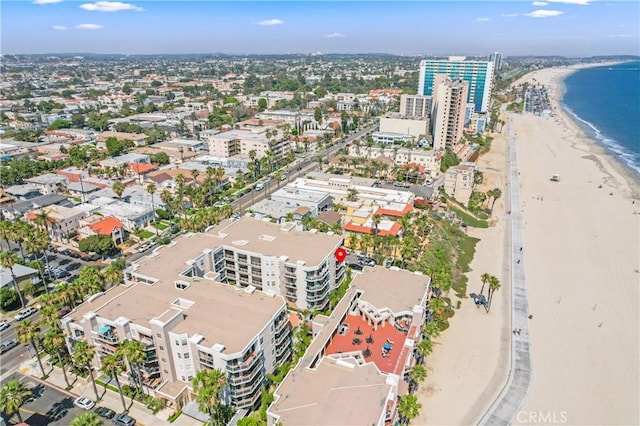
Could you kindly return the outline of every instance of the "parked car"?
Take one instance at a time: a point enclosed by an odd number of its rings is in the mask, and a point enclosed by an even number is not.
[[[132,426],[136,424],[136,420],[133,418],[123,413],[118,413],[120,414],[115,415],[112,420],[116,425],[125,426]]]
[[[263,189],[264,188],[264,184],[262,183],[257,183],[254,187],[255,190],[258,191]]]
[[[4,353],[17,346],[19,343],[17,339],[10,339],[0,344],[0,353]]]
[[[73,402],[73,404],[77,407],[85,410],[89,410],[93,408],[95,406],[95,402],[85,397],[77,397]]]
[[[38,310],[33,307],[28,307],[19,312],[14,318],[17,321],[21,321],[37,312],[37,311]]]
[[[106,419],[111,419],[116,415],[115,411],[112,410],[108,408],[99,406],[95,409],[95,413],[101,417],[105,418]]]
[[[53,276],[57,279],[63,278],[69,276],[70,274],[69,272],[64,269],[58,268],[54,268],[51,272]]]
[[[10,327],[10,324],[6,321],[1,321],[0,324],[0,331],[2,331]]]
[[[143,253],[150,249],[152,246],[149,244],[144,244],[138,248],[138,252],[141,253]]]
[[[63,307],[58,311],[58,315],[59,313],[60,317],[62,317],[68,314],[72,310],[68,307]]]

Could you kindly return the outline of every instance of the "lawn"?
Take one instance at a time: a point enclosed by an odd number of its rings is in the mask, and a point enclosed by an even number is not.
[[[151,232],[143,229],[143,230],[138,231],[136,234],[139,238],[144,239],[148,239],[154,236],[155,235]]]
[[[469,226],[479,228],[488,228],[489,224],[483,220],[479,220],[475,218],[458,208],[452,205],[450,205],[451,210],[453,210],[459,218]]]
[[[168,228],[170,226],[164,222],[156,222],[155,225],[155,227],[162,231]]]

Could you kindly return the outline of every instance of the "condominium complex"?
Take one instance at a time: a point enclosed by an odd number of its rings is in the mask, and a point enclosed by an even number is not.
[[[435,150],[441,151],[447,148],[453,148],[463,138],[466,102],[469,86],[468,82],[460,79],[452,80],[445,75],[439,74],[434,78],[434,98],[432,119],[433,121],[433,146]]]
[[[408,393],[408,372],[418,362],[414,349],[422,337],[422,329],[429,316],[428,303],[430,291],[430,278],[421,274],[379,267],[365,268],[364,273],[356,275],[351,286],[330,317],[319,315],[314,318],[313,325],[314,339],[301,361],[275,391],[275,399],[267,412],[268,424],[323,424],[376,425],[394,424],[397,417],[397,398]]]
[[[261,158],[270,150],[278,157],[286,155],[290,150],[290,144],[288,140],[284,138],[282,132],[266,127],[251,128],[253,129],[246,128],[230,130],[231,131],[217,133],[213,131],[205,131],[201,132],[202,139],[207,142],[209,150],[211,156],[226,158],[237,155],[248,155],[250,151],[256,151],[256,158]]]
[[[490,60],[494,62],[494,68],[496,72],[500,71],[502,64],[502,53],[498,52],[495,52],[490,55]]]
[[[125,340],[140,341],[145,346],[146,357],[141,366],[142,380],[148,392],[163,400],[176,409],[181,408],[192,399],[191,381],[198,370],[213,368],[225,371],[228,383],[223,392],[224,402],[236,408],[256,408],[265,376],[291,357],[291,335],[285,301],[282,297],[258,291],[254,287],[242,289],[214,282],[211,276],[202,273],[205,263],[211,261],[212,235],[200,234],[181,238],[170,245],[159,248],[151,255],[140,259],[125,271],[125,284],[92,296],[61,321],[71,353],[76,342],[85,341],[95,347],[94,365],[100,367],[102,358],[114,353]]]
[[[446,59],[436,59],[422,60],[420,63],[420,74],[418,95],[433,96],[435,76],[437,74],[444,74],[453,79],[461,79],[469,83],[469,88],[467,102],[475,104],[475,112],[487,112],[490,105],[490,99],[495,65],[493,61],[468,60],[464,57],[459,57],[453,56]]]
[[[403,94],[400,98],[400,115],[408,117],[415,117],[424,118],[429,117],[432,107],[431,109],[432,96],[417,95]]]
[[[379,129],[380,133],[389,133],[408,134],[412,136],[417,140],[421,137],[423,137],[429,133],[429,119],[425,117],[423,118],[418,118],[406,117],[399,114],[394,114],[392,113],[380,118],[380,122]]]

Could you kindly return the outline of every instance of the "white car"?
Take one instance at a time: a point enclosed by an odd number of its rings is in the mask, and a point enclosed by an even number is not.
[[[19,312],[14,318],[16,321],[20,321],[32,315],[38,311],[33,307],[29,307]]]
[[[139,253],[143,253],[147,251],[151,248],[151,245],[149,244],[145,244],[140,247],[139,247],[138,251]]]
[[[6,321],[1,321],[0,324],[0,331],[2,331],[10,327],[10,324]]]
[[[90,410],[95,406],[95,402],[85,397],[78,397],[73,402],[76,407],[86,410]]]

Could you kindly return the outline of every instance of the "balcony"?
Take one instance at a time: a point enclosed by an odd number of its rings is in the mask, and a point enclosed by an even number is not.
[[[252,266],[256,266],[260,267],[261,265],[261,260],[256,258],[252,258],[250,263],[251,263]]]
[[[326,268],[321,271],[320,271],[313,273],[307,273],[306,278],[306,280],[311,281],[320,280],[324,278],[328,273],[328,268]]]
[[[234,253],[232,252],[225,252],[224,256],[225,260],[235,261]]]
[[[306,301],[311,303],[320,301],[327,298],[327,297],[329,293],[329,289],[327,285],[327,289],[323,291],[318,293],[307,293]]]
[[[140,367],[140,368],[142,372],[147,374],[148,375],[159,374],[160,372],[160,368],[157,364],[153,366],[144,366]]]
[[[215,368],[214,362],[212,357],[202,357],[202,355],[199,359],[200,363],[206,367]]]
[[[289,279],[285,280],[285,288],[295,290],[297,290],[297,284],[295,281],[291,282],[290,282]]]
[[[246,266],[241,266],[237,269],[242,273],[247,273],[248,275],[248,267]]]
[[[106,325],[99,328],[96,334],[97,339],[103,342],[111,344],[118,344],[119,340],[117,335],[112,326]]]
[[[255,392],[262,386],[263,378],[261,374],[255,377],[253,382],[247,385],[240,388],[232,387],[232,394],[237,398],[242,398],[243,396],[247,396]]]
[[[241,362],[235,363],[236,364],[227,363],[226,368],[228,372],[233,373],[245,371],[251,368],[254,364],[261,354],[261,351],[254,351]]]
[[[239,386],[252,381],[256,376],[262,372],[262,367],[263,367],[262,363],[256,363],[252,369],[246,372],[239,375],[228,375],[228,381],[231,387]]]
[[[286,344],[288,345],[282,345],[278,347],[276,347],[275,358],[276,356],[276,361],[278,364],[282,363],[284,359],[286,359],[290,356],[291,352],[291,350],[290,345]]]

